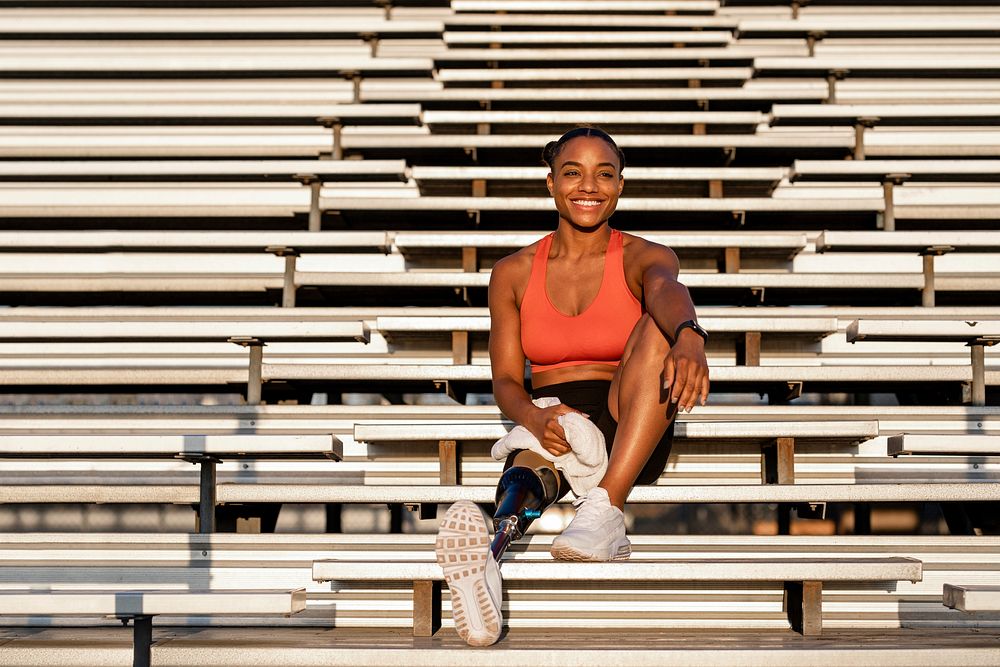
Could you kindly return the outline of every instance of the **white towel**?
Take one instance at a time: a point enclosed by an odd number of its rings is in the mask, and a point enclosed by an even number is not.
[[[512,451],[528,449],[552,462],[566,477],[574,494],[579,497],[585,494],[599,483],[606,473],[608,460],[604,435],[592,422],[581,414],[575,412],[558,416],[558,420],[565,432],[572,451],[562,455],[554,455],[542,447],[536,437],[523,426],[517,426],[494,444],[491,453],[494,459],[503,461]],[[560,400],[555,397],[543,397],[532,401],[538,408],[545,408],[560,404]]]

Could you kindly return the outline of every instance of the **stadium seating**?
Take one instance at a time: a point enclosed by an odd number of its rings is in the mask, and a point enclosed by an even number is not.
[[[1,664],[611,664],[996,664],[1000,406],[997,325],[1000,319],[1000,130],[1000,13],[987,2],[858,3],[845,0],[213,0],[0,0],[0,617]],[[635,553],[627,564],[558,564],[547,553],[571,513],[569,496],[549,510],[503,558],[505,635],[491,651],[462,652],[432,552],[437,508],[461,499],[490,507],[503,463],[490,458],[489,445],[513,427],[491,398],[486,290],[495,261],[554,229],[555,212],[545,190],[540,148],[577,122],[610,129],[629,158],[615,226],[674,248],[706,329],[713,384],[709,404],[679,416],[668,466],[656,484],[633,489],[626,517]],[[100,512],[132,518],[155,507],[147,523],[88,524]]]

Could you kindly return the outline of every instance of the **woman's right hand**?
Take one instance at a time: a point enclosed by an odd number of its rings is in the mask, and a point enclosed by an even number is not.
[[[585,414],[564,404],[559,404],[546,408],[540,408],[534,411],[524,425],[536,438],[544,449],[554,456],[561,456],[571,451],[571,447],[566,438],[565,432],[558,420],[559,416],[571,413]]]

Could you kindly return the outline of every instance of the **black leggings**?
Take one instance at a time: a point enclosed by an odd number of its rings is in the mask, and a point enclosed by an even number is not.
[[[612,381],[598,380],[584,380],[549,385],[533,390],[531,398],[556,397],[564,404],[574,408],[588,415],[589,420],[597,426],[604,436],[607,450],[610,455],[618,425],[608,408],[608,397]],[[636,485],[653,485],[664,471],[671,448],[675,421],[670,424],[637,478]],[[560,497],[569,490],[569,485],[560,471]],[[509,468],[518,452],[512,452],[507,458],[504,469]]]

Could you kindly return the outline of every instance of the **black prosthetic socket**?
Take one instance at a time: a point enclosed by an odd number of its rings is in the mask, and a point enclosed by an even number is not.
[[[520,538],[531,524],[557,497],[559,486],[559,478],[552,468],[545,467],[533,468],[522,466],[512,466],[505,471],[497,485],[496,500],[497,509],[493,518],[495,534],[492,546],[493,555],[498,561],[512,541]]]

